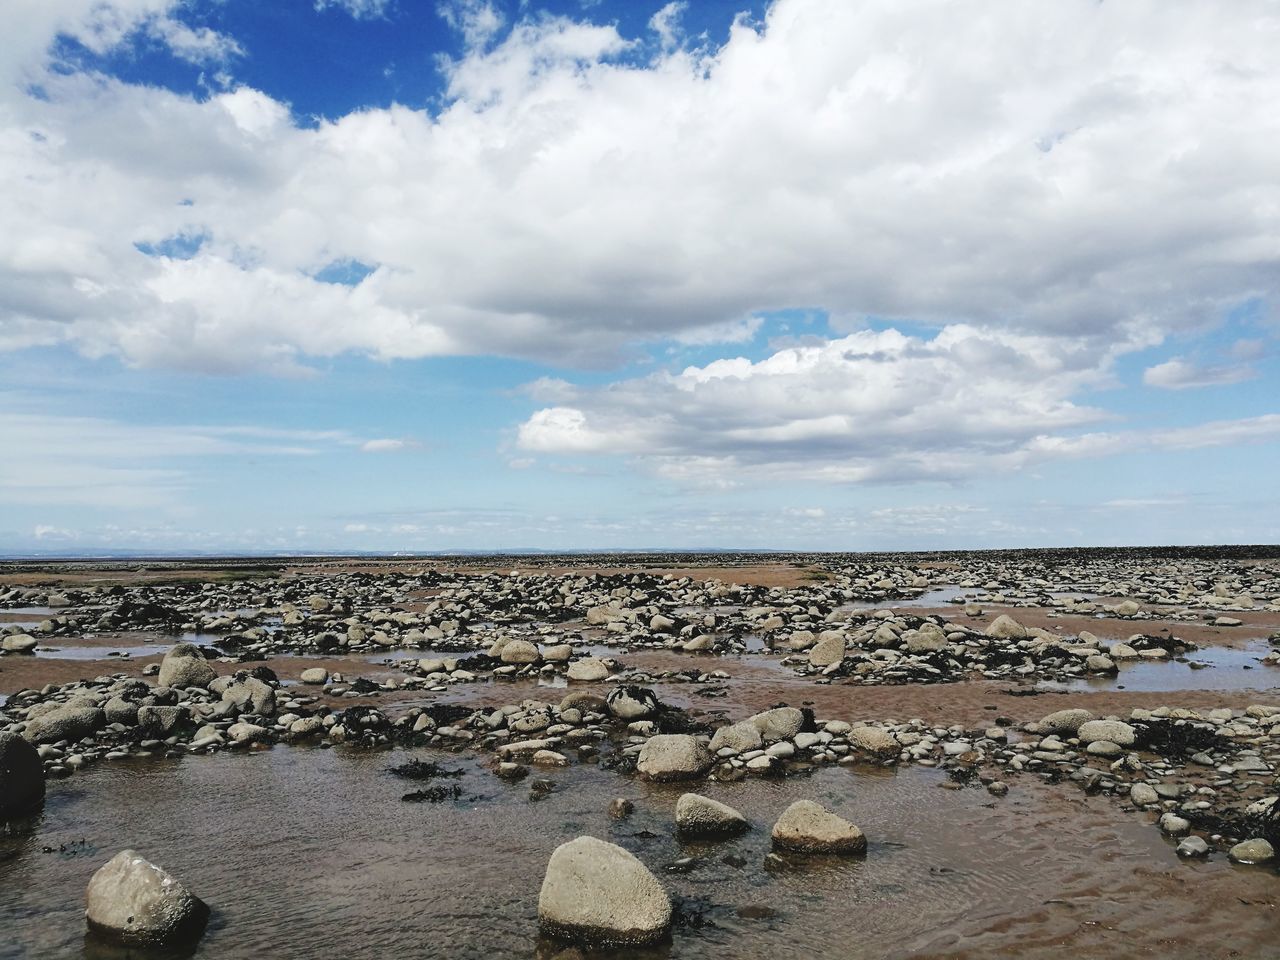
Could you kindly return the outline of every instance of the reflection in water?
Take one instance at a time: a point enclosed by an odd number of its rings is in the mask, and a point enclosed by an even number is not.
[[[1067,681],[1043,681],[1037,684],[1037,689],[1065,691],[1103,691],[1121,689],[1138,692],[1168,692],[1186,690],[1235,690],[1268,689],[1280,683],[1280,668],[1265,666],[1259,662],[1271,648],[1265,643],[1253,643],[1243,650],[1223,648],[1206,648],[1190,652],[1186,657],[1171,661],[1117,661],[1118,673],[1115,677],[1095,676]]]

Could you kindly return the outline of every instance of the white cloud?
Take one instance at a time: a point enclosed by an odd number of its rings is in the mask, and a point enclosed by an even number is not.
[[[759,29],[739,21],[722,47],[691,52],[677,47],[641,64],[616,28],[545,16],[497,29],[482,3],[450,4],[456,18],[473,11],[477,43],[447,69],[448,99],[434,115],[394,105],[303,128],[270,96],[241,87],[199,102],[160,90],[43,69],[46,49],[58,30],[105,50],[156,22],[176,52],[217,49],[217,40],[183,28],[168,0],[22,0],[0,14],[6,41],[0,57],[0,194],[7,222],[0,244],[0,346],[62,343],[138,365],[296,373],[308,360],[352,351],[384,358],[491,352],[568,363],[602,363],[635,342],[692,337],[767,309],[817,306],[858,325],[867,315],[1126,342],[1204,326],[1240,300],[1275,298],[1280,207],[1275,146],[1280,140],[1280,14],[1268,0],[1034,4],[1012,13],[1006,3],[778,0]],[[142,255],[133,245],[185,234],[206,238],[189,260]],[[347,259],[378,268],[353,288],[312,279],[326,265]],[[358,16],[385,12],[374,0],[345,0]]]
[[[366,441],[359,448],[365,453],[377,453],[398,452],[415,445],[412,441],[395,438],[379,438]]]
[[[314,9],[318,12],[322,12],[327,9],[338,9],[344,11],[357,20],[366,19],[373,19],[385,17],[393,5],[394,0],[315,0]]]
[[[1149,386],[1176,390],[1237,383],[1256,378],[1257,371],[1246,365],[1225,365],[1201,366],[1179,357],[1145,369],[1142,381]]]

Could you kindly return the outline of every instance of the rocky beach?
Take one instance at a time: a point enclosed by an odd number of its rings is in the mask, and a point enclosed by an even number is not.
[[[886,555],[676,555],[11,564],[0,571],[0,876],[3,958],[123,951],[230,958],[254,954],[387,956],[389,931],[411,931],[443,956],[844,956],[852,924],[869,956],[991,956],[1246,956],[1280,932],[1274,894],[1280,829],[1280,560],[1268,547]]]

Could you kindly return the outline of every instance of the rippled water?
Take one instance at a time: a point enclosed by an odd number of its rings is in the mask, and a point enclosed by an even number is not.
[[[977,946],[999,920],[1038,909],[1085,876],[1109,887],[1108,898],[1118,898],[1135,865],[1187,871],[1225,868],[1181,866],[1158,834],[1095,797],[1064,833],[1061,816],[1044,810],[1047,787],[1016,791],[997,805],[980,789],[942,790],[935,771],[824,769],[811,778],[703,785],[703,792],[741,808],[757,827],[743,838],[718,844],[682,844],[673,838],[672,812],[680,787],[648,785],[585,765],[549,773],[558,789],[545,800],[530,802],[528,784],[506,784],[468,756],[434,756],[462,770],[463,800],[434,805],[402,802],[400,796],[420,786],[387,773],[407,752],[279,748],[258,753],[105,764],[51,786],[46,810],[27,834],[0,840],[0,958],[101,956],[84,942],[83,892],[93,870],[120,849],[131,845],[178,875],[214,908],[214,920],[194,956],[224,960],[265,957],[532,957],[538,949],[536,904],[545,864],[555,845],[587,832],[628,847],[660,875],[692,921],[676,927],[670,944],[645,957],[824,958],[903,956],[932,947]],[[815,798],[860,824],[871,840],[866,860],[797,859],[770,869],[768,827],[787,804],[801,797]],[[622,823],[607,818],[608,801],[619,794],[634,799],[637,813]],[[686,855],[696,858],[691,873],[667,873],[663,867]]]
[[[1280,684],[1280,667],[1262,665],[1259,660],[1273,649],[1266,643],[1248,645],[1247,649],[1206,648],[1190,652],[1183,660],[1157,661],[1118,661],[1118,674],[1113,677],[1090,677],[1067,681],[1045,681],[1036,685],[1039,689],[1093,692],[1120,689],[1131,691],[1166,692],[1189,690],[1215,690],[1220,691],[1268,689]]]

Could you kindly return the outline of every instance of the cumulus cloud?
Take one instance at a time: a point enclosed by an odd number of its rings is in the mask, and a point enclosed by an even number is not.
[[[218,50],[216,39],[182,27],[169,0],[21,0],[1,13],[0,190],[7,226],[0,240],[0,347],[58,343],[139,365],[296,373],[311,358],[354,352],[386,358],[481,352],[582,364],[608,362],[632,344],[698,336],[764,310],[815,305],[859,325],[866,316],[902,317],[939,328],[959,321],[1029,334],[1130,341],[1203,326],[1239,300],[1275,297],[1280,206],[1276,145],[1280,140],[1280,14],[1268,0],[1035,4],[1014,13],[1002,2],[776,0],[761,25],[737,22],[724,45],[689,50],[674,33],[676,6],[663,7],[652,25],[670,40],[658,54],[609,25],[546,15],[500,25],[490,5],[469,0],[445,6],[471,44],[445,65],[447,96],[431,113],[393,105],[303,127],[270,95],[242,87],[197,100],[108,78],[46,70],[50,42],[61,32],[105,50],[154,23],[176,53]],[[316,276],[336,261],[377,266],[354,287],[322,282]],[[205,238],[188,259],[139,252],[178,234]],[[341,0],[355,16],[383,12],[378,0]],[[844,426],[834,421],[790,429],[841,437]]]
[[[318,12],[322,12],[327,9],[338,9],[344,11],[357,20],[385,17],[393,4],[394,0],[315,0],[314,9]]]
[[[1257,371],[1248,365],[1243,364],[1203,366],[1178,357],[1148,368],[1144,371],[1143,382],[1149,386],[1174,390],[1239,383],[1257,377]]]
[[[413,441],[396,438],[378,438],[368,440],[360,445],[361,452],[370,453],[382,453],[399,452],[418,445]]]

